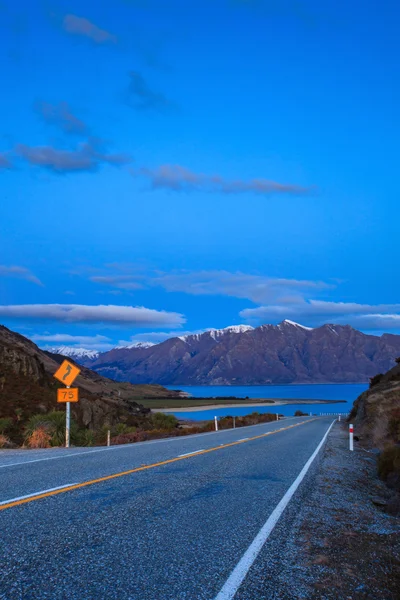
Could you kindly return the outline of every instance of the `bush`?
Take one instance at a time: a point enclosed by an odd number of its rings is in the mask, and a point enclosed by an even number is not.
[[[152,423],[156,429],[165,429],[169,430],[177,428],[179,423],[174,415],[167,414],[160,412],[152,414],[151,419]]]
[[[45,426],[40,426],[33,430],[27,439],[27,443],[30,448],[48,448],[52,445],[50,444],[51,436]]]
[[[25,434],[26,438],[30,438],[35,430],[39,428],[44,428],[50,436],[50,441],[52,446],[60,446],[65,444],[65,428],[66,426],[65,411],[53,411],[46,414],[37,414],[32,416],[27,423],[25,430]],[[79,434],[75,422],[71,418],[70,429],[70,436],[73,443],[79,440]]]
[[[0,434],[5,434],[12,426],[12,419],[10,418],[0,418]]]
[[[303,416],[308,416],[308,413],[306,413],[300,410],[296,410],[294,414],[294,416],[298,417]]]
[[[378,473],[381,478],[393,487],[400,490],[400,446],[395,445],[385,448],[378,458]]]
[[[370,388],[380,383],[384,375],[381,373],[378,374],[370,378],[370,384],[369,386]]]
[[[9,438],[2,434],[0,434],[0,448],[5,448],[9,446],[10,442]]]

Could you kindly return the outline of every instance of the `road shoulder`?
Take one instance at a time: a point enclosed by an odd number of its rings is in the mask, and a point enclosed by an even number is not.
[[[248,599],[257,590],[255,597],[284,600],[395,600],[398,596],[400,585],[400,518],[386,513],[382,507],[374,503],[383,504],[389,500],[390,493],[384,484],[376,477],[376,456],[357,446],[352,454],[348,449],[348,436],[346,424],[336,424],[330,434],[317,469],[283,519],[280,529],[275,535],[268,561],[262,559],[252,575],[253,585],[246,585],[237,598]]]

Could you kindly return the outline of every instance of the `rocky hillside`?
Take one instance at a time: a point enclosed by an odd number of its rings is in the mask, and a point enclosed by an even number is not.
[[[63,387],[53,378],[53,374],[65,357],[41,351],[32,341],[0,325],[0,417],[10,417],[23,422],[35,413],[57,409],[56,394],[57,387]],[[142,397],[171,397],[177,395],[160,386],[134,385],[112,381],[82,366],[82,371],[74,383],[79,388],[80,400],[71,407],[73,416],[79,425],[91,428],[98,428],[106,424],[111,425],[121,421],[126,423],[149,411],[138,403]]]
[[[373,378],[369,389],[359,396],[355,402],[350,417],[359,433],[371,443],[375,447],[382,449],[389,443],[400,443],[400,359],[398,364],[394,367],[384,374],[377,375]]]
[[[400,336],[385,334],[380,337],[364,334],[349,326],[327,325],[313,329],[307,328],[290,321],[284,321],[278,325],[265,325],[255,328],[244,326],[231,327],[224,330],[212,330],[205,333],[174,338],[148,348],[116,349],[102,354],[91,364],[91,368],[105,376],[120,381],[182,385],[208,385],[286,383],[365,382],[376,373],[388,370],[400,353]]]
[[[378,469],[381,477],[387,481],[391,487],[397,488],[400,492],[400,358],[396,359],[397,365],[384,374],[376,375],[371,381],[370,388],[355,401],[349,420],[354,423],[356,434],[360,437],[362,442],[379,449]]]

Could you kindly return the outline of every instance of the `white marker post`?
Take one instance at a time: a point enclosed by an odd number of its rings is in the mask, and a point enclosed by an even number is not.
[[[280,414],[276,413],[276,418],[277,422],[279,419],[279,415]]]
[[[215,425],[215,431],[218,431],[218,425],[217,416],[214,417]]]
[[[235,430],[235,416],[233,416],[233,427]]]
[[[66,448],[70,448],[70,402],[66,402],[66,442],[65,444]],[[69,387],[71,386],[66,386],[67,389],[71,388]]]
[[[349,447],[350,451],[352,451],[354,450],[353,441],[353,435],[354,431],[353,424],[350,424],[349,427]]]
[[[341,420],[341,416],[339,413],[338,419],[339,423]]]
[[[110,430],[108,430],[107,433],[107,445],[109,448],[110,444]]]

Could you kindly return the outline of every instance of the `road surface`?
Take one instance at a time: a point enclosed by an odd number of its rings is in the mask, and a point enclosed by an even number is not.
[[[261,577],[268,578],[268,553],[271,546],[276,554],[280,538],[291,523],[285,522],[312,480],[312,475],[318,464],[318,453],[302,483],[298,480],[303,468],[316,451],[331,425],[332,419],[303,417],[238,429],[109,448],[82,448],[0,452],[0,598],[6,600],[229,600],[263,600]],[[288,492],[295,495],[278,521],[283,499],[289,502]],[[301,486],[296,492],[291,486],[295,481]]]

